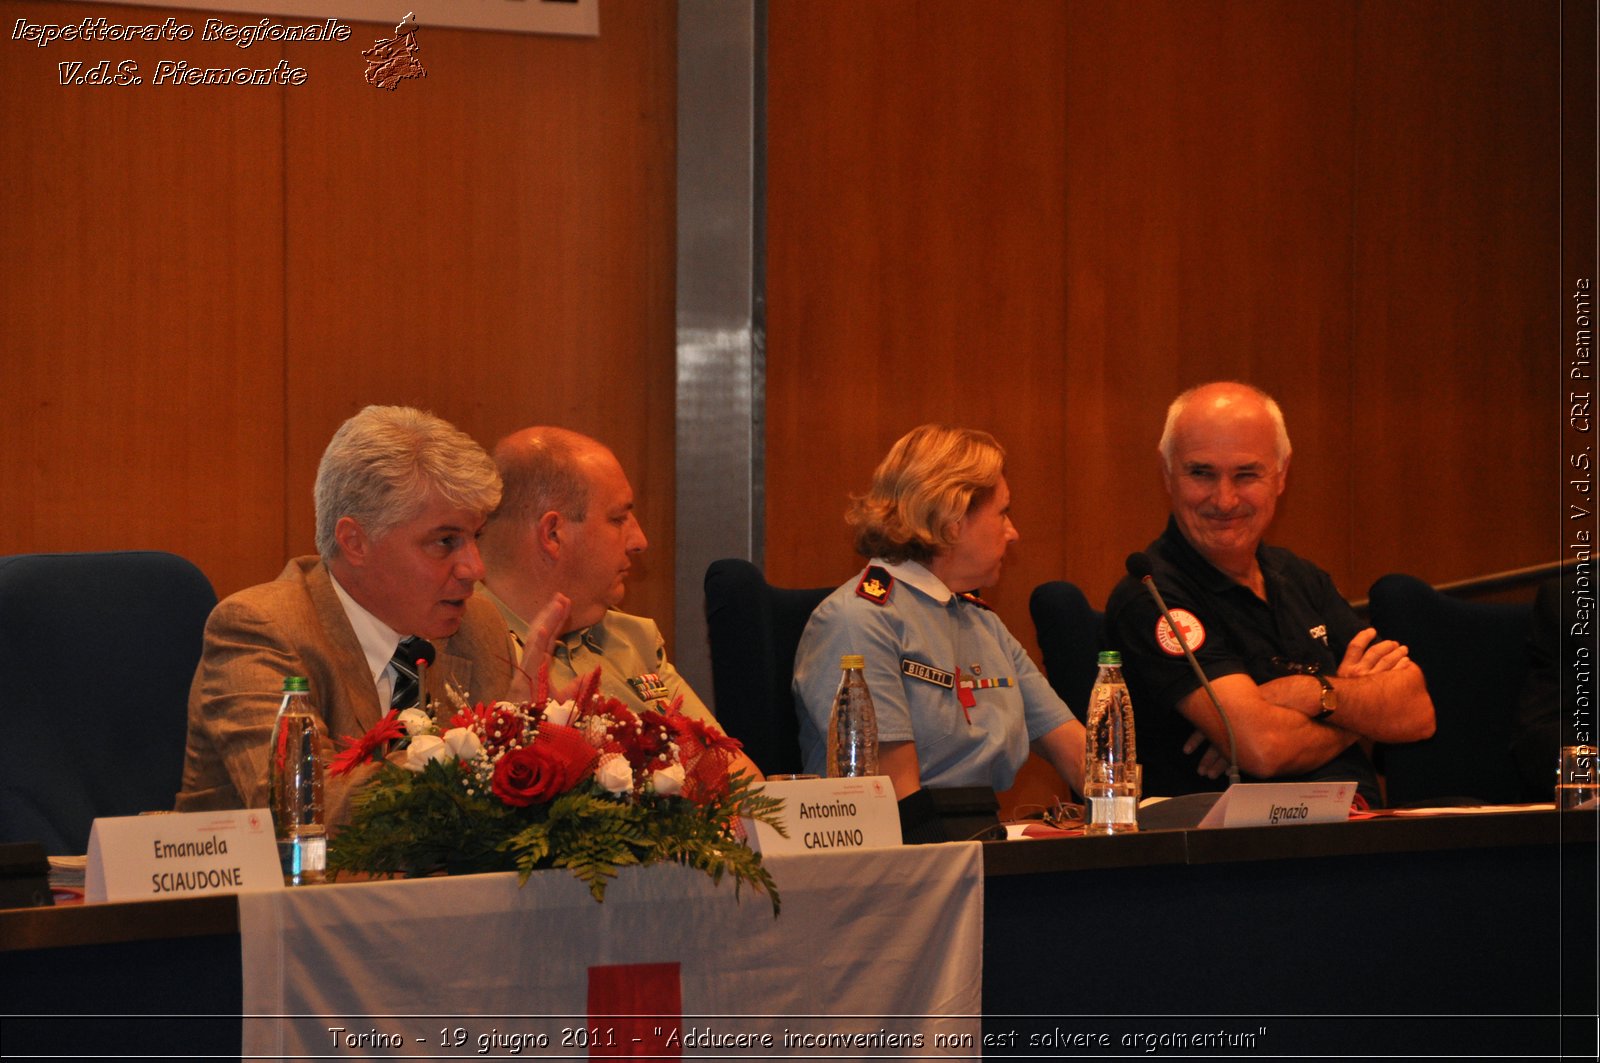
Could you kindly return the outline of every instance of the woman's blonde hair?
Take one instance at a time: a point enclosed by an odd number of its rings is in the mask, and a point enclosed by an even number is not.
[[[1004,450],[991,434],[982,431],[931,424],[917,427],[897,441],[875,471],[870,489],[865,495],[855,497],[845,519],[856,529],[856,550],[864,556],[894,562],[915,561],[925,564],[953,544],[952,525],[992,494],[1004,473]]]

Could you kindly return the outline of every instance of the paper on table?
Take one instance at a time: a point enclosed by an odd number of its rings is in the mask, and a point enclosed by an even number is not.
[[[1551,802],[1538,803],[1470,806],[1453,806],[1393,809],[1382,810],[1382,814],[1399,816],[1472,815],[1476,814],[1521,811],[1553,810],[1555,805]]]
[[[49,867],[49,884],[54,888],[83,888],[85,881],[85,875],[88,859],[87,855],[53,855],[48,857]]]

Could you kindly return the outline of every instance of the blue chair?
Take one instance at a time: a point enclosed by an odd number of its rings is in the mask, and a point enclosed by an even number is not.
[[[1097,656],[1102,642],[1103,613],[1093,608],[1078,587],[1067,581],[1051,581],[1038,585],[1030,596],[1029,609],[1041,651],[1044,672],[1052,687],[1081,720],[1086,716],[1090,694],[1098,674]]]
[[[1392,573],[1377,580],[1369,591],[1370,618],[1380,637],[1402,642],[1423,671],[1436,714],[1436,733],[1426,740],[1401,744],[1380,744],[1376,750],[1378,766],[1385,776],[1387,802],[1394,806],[1469,800],[1491,803],[1511,803],[1525,800],[1510,745],[1513,725],[1528,664],[1527,645],[1533,614],[1531,605],[1465,601],[1442,594],[1420,579]]]
[[[716,714],[721,728],[744,744],[745,751],[765,774],[803,772],[799,740],[799,720],[791,689],[796,654],[801,635],[813,610],[832,592],[833,588],[787,589],[769,585],[758,567],[744,559],[721,559],[708,566],[704,582]]]
[[[121,552],[0,556],[0,694],[11,753],[0,781],[0,842],[40,842],[49,854],[84,854],[94,818],[170,809],[180,784],[186,740],[187,694],[201,651],[204,624],[217,599],[209,580],[190,562],[167,552]]]

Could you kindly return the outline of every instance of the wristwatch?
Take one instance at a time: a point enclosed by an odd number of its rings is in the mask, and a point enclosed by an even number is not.
[[[1326,719],[1334,713],[1338,706],[1338,699],[1337,692],[1329,679],[1320,673],[1316,673],[1314,677],[1322,687],[1320,698],[1320,711],[1309,718],[1313,721],[1321,721]]]

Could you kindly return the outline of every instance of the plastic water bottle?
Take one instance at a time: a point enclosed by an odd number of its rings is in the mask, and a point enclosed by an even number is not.
[[[283,874],[288,886],[323,882],[326,863],[326,833],[323,802],[324,776],[323,741],[309,697],[308,683],[305,677],[291,676],[284,679],[283,696],[274,726],[269,755],[272,811]]]
[[[879,775],[878,732],[874,708],[864,675],[864,658],[860,655],[845,655],[841,657],[842,679],[833,703],[828,730],[827,776],[832,777],[860,777]]]
[[[1120,654],[1115,651],[1104,651],[1098,654],[1099,673],[1091,694],[1086,723],[1085,750],[1084,795],[1089,807],[1085,834],[1108,834],[1137,831],[1137,809],[1139,789],[1133,710],[1122,672]]]

